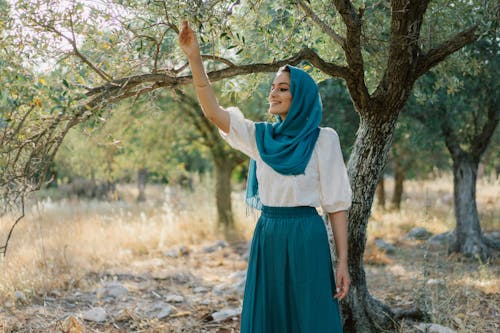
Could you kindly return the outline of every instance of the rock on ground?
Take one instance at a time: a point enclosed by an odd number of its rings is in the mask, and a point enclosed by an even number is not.
[[[454,330],[444,326],[437,324],[422,323],[420,324],[415,326],[416,328],[422,332],[431,333],[456,333],[458,332]]]
[[[106,321],[107,317],[107,314],[104,308],[100,307],[96,307],[96,308],[91,309],[82,313],[81,316],[84,320],[96,322],[102,322]]]

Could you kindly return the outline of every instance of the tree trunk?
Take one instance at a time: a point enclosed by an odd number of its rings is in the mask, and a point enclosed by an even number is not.
[[[383,175],[382,175],[376,189],[377,205],[379,208],[384,209],[385,209],[385,181]]]
[[[485,261],[491,255],[489,247],[482,233],[476,203],[476,185],[478,166],[478,161],[464,152],[458,156],[454,156],[453,161],[454,189],[454,199],[456,222],[456,241],[450,247],[450,252],[458,252],[471,257],[478,257]]]
[[[145,189],[146,185],[148,172],[147,168],[142,168],[138,170],[137,182],[138,190],[138,195],[136,199],[137,202],[142,202],[146,201]]]
[[[214,161],[215,169],[215,190],[218,226],[221,228],[227,237],[232,238],[234,231],[234,223],[231,202],[231,174],[234,167],[233,163],[229,163],[225,158],[221,158]]]
[[[353,203],[349,213],[349,233],[348,238],[349,270],[351,278],[351,288],[346,300],[342,304],[342,310],[344,318],[344,332],[351,332],[368,333],[394,329],[395,323],[395,314],[389,307],[373,298],[367,290],[366,279],[363,263],[363,256],[365,248],[367,224],[378,181],[382,173],[388,157],[398,113],[396,112],[384,119],[379,112],[376,119],[366,119],[381,110],[371,110],[360,117],[360,125],[354,148],[348,163],[348,171],[353,192]]]
[[[394,191],[392,199],[392,207],[397,210],[400,210],[401,203],[403,191],[404,176],[404,172],[403,167],[400,161],[396,161],[395,165],[394,186]]]

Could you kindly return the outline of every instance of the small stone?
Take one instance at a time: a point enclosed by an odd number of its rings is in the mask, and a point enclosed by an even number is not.
[[[458,332],[454,330],[444,326],[438,324],[434,324],[423,323],[419,324],[414,327],[416,328],[422,332],[429,333],[456,333]]]
[[[172,250],[167,250],[163,252],[163,255],[167,257],[176,258],[178,258],[180,255],[180,251],[179,253],[178,249],[170,249]]]
[[[428,243],[434,245],[447,245],[454,242],[456,238],[456,236],[454,232],[450,231],[446,232],[435,235],[431,237],[427,240]]]
[[[199,286],[200,287],[195,287],[193,290],[194,293],[205,293],[209,291],[209,289],[205,287]]]
[[[184,297],[180,295],[170,294],[166,296],[165,301],[171,303],[180,303],[184,302]]]
[[[15,296],[15,301],[19,303],[26,303],[27,300],[26,297],[22,291],[15,291],[14,298]]]
[[[227,295],[232,294],[232,290],[231,292],[230,287],[228,284],[223,283],[215,286],[212,289],[212,293],[219,296]]]
[[[484,236],[489,238],[495,241],[500,241],[500,231],[489,231],[491,232],[486,232],[485,231]]]
[[[104,308],[100,307],[97,307],[84,312],[83,312],[81,317],[85,320],[95,322],[104,322],[107,318],[107,314]]]
[[[153,318],[162,319],[166,317],[173,311],[173,307],[165,302],[160,301],[151,305],[147,303],[141,303],[136,307],[135,312],[140,316],[144,318],[153,319]]]
[[[420,227],[416,227],[412,229],[411,229],[406,236],[407,239],[422,240],[426,240],[432,236],[432,233],[427,230],[426,228]]]
[[[104,283],[103,287],[98,289],[96,293],[98,298],[112,297],[113,298],[122,298],[128,295],[128,289],[118,282],[108,282]]]
[[[170,305],[166,303],[160,301],[153,304],[153,305],[148,313],[148,314],[150,318],[154,318],[161,319],[166,317],[173,311],[173,307]]]
[[[446,284],[444,279],[429,279],[426,283],[427,285],[432,286],[444,286]]]
[[[208,305],[212,302],[207,298],[204,299],[198,302],[200,305]]]
[[[188,247],[183,245],[178,248],[178,249],[181,256],[188,256],[190,253],[190,251]]]
[[[396,247],[393,245],[384,241],[383,239],[377,238],[376,240],[375,238],[375,243],[378,248],[388,254],[392,254],[396,251]]]
[[[238,271],[231,274],[229,276],[230,279],[238,279],[238,280],[242,279],[246,279],[246,274],[247,276],[246,270],[240,270],[242,271]]]
[[[212,317],[214,321],[219,322],[226,320],[226,319],[238,316],[241,312],[241,309],[237,308],[225,308],[212,314]]]
[[[212,245],[204,247],[204,252],[207,253],[211,253],[224,248],[228,245],[226,241],[221,240]]]
[[[242,279],[238,282],[233,285],[233,288],[241,297],[244,293],[246,282],[246,278]]]

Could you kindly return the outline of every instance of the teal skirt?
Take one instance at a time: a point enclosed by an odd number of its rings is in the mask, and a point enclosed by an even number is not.
[[[333,298],[335,286],[327,234],[323,220],[314,207],[270,207],[264,206],[254,232],[249,259],[241,320],[241,333],[334,333],[343,332],[338,302]]]

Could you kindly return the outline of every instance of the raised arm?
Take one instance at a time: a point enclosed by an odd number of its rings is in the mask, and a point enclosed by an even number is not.
[[[179,45],[188,58],[192,73],[193,81],[198,99],[203,111],[204,115],[221,130],[226,133],[229,133],[230,114],[219,105],[213,90],[207,76],[203,65],[198,42],[193,30],[189,26],[186,20],[184,21],[179,36]]]

